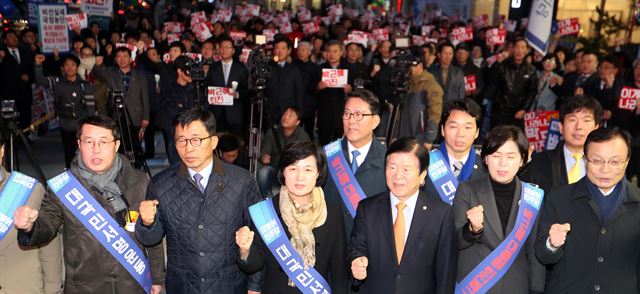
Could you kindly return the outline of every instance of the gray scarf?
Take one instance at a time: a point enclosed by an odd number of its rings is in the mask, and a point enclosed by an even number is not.
[[[78,160],[77,160],[79,168],[80,176],[86,180],[90,186],[96,188],[102,195],[107,202],[111,204],[112,209],[116,213],[127,208],[127,206],[122,197],[122,193],[116,182],[116,178],[122,167],[122,161],[118,153],[112,166],[102,174],[97,174],[87,168],[82,159],[80,152],[78,152]]]

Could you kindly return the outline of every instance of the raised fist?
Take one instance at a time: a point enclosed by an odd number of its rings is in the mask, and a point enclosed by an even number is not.
[[[549,234],[549,241],[552,247],[557,248],[558,248],[564,245],[566,240],[566,237],[571,228],[569,223],[565,223],[563,224],[554,224],[550,227]]]
[[[35,57],[35,63],[36,65],[40,65],[44,62],[46,58],[45,55],[41,54],[37,54]]]
[[[478,205],[468,210],[466,214],[467,214],[467,219],[469,220],[470,226],[471,231],[476,233],[480,232],[483,228],[484,226],[483,222],[484,218],[483,214],[484,210],[482,205]]]
[[[239,247],[240,253],[240,258],[245,259],[248,257],[255,233],[248,228],[247,226],[243,226],[235,233],[236,243]]]
[[[363,280],[367,277],[367,273],[368,259],[364,255],[353,260],[351,264],[351,269],[353,277],[358,280]]]
[[[159,204],[158,200],[145,200],[140,203],[139,211],[142,221],[143,225],[148,226],[152,225],[153,224],[155,220],[155,216],[157,212],[157,207]]]
[[[21,206],[16,209],[14,216],[14,224],[16,228],[21,229],[27,232],[31,231],[33,227],[34,222],[38,219],[38,211],[30,207],[26,206]]]

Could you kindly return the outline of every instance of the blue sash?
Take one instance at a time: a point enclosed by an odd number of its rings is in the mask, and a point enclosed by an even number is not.
[[[552,150],[556,148],[561,140],[560,125],[559,119],[555,119],[555,118],[550,120],[546,139],[545,144],[545,150]]]
[[[352,217],[355,217],[358,204],[360,200],[366,198],[366,196],[354,175],[342,151],[342,147],[341,145],[342,139],[339,139],[323,147],[328,161],[328,170],[346,207],[350,213]]]
[[[325,293],[331,293],[331,289],[325,279],[312,267],[304,270],[304,261],[291,244],[275,211],[272,199],[268,198],[249,207],[249,212],[253,222],[262,238],[272,254],[291,281],[293,281],[299,290],[304,294]]]
[[[143,252],[137,244],[128,234],[95,199],[82,185],[73,175],[70,171],[66,171],[47,181],[49,184],[56,196],[61,202],[83,225],[99,242],[134,278],[145,291],[149,294],[152,283],[149,263]]]
[[[442,201],[450,205],[452,205],[455,195],[456,190],[458,185],[458,181],[451,171],[448,164],[446,163],[440,150],[434,150],[429,153],[430,160],[428,168],[428,175],[435,187]],[[466,163],[470,163],[468,159]]]
[[[21,173],[14,171],[10,175],[0,194],[0,240],[2,240],[6,234],[11,228],[13,224],[15,210],[20,206],[24,205],[35,188],[37,182],[35,179]]]
[[[522,182],[522,190],[519,208],[516,221],[514,228],[495,250],[494,250],[465,277],[461,282],[456,285],[455,294],[467,294],[486,293],[501,279],[508,270],[525,244],[534,224],[544,197],[544,191],[532,185]]]

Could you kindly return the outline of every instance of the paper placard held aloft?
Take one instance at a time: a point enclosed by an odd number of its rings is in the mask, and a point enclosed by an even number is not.
[[[213,105],[222,106],[233,106],[234,94],[233,89],[229,88],[221,87],[207,87],[207,97],[209,104]]]
[[[344,69],[322,69],[322,81],[330,88],[341,88],[345,86],[348,82],[347,77],[348,79],[348,70]]]

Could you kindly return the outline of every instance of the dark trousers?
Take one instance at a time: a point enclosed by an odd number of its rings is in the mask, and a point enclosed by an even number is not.
[[[61,137],[63,146],[64,154],[65,165],[67,169],[70,168],[70,164],[76,153],[78,145],[77,144],[76,131],[70,131],[60,130]]]

